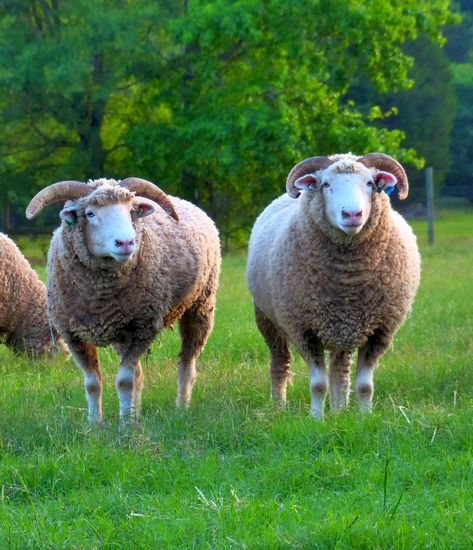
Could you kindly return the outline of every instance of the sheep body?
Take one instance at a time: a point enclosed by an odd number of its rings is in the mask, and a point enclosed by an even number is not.
[[[182,344],[179,362],[178,404],[188,404],[195,376],[195,360],[200,353],[212,329],[220,265],[220,243],[215,225],[200,209],[188,202],[174,197],[169,197],[179,217],[178,222],[160,209],[145,218],[134,220],[136,251],[127,261],[119,262],[109,257],[98,257],[90,252],[87,238],[85,209],[91,205],[102,206],[121,203],[126,204],[134,200],[134,193],[120,187],[116,180],[99,180],[89,183],[96,188],[91,194],[73,201],[78,223],[71,225],[63,224],[54,232],[48,256],[48,310],[53,324],[68,344],[76,361],[85,372],[85,381],[91,420],[101,420],[101,377],[94,346],[112,345],[122,358],[116,384],[120,399],[121,417],[138,414],[142,382],[140,355],[147,350],[158,333],[179,319]],[[133,403],[128,402],[132,392]]]
[[[286,195],[274,200],[257,219],[250,238],[247,271],[248,284],[254,300],[257,322],[270,348],[272,356],[273,397],[285,401],[285,383],[289,376],[290,357],[287,348],[287,341],[293,342],[309,364],[323,363],[323,349],[331,350],[333,370],[343,371],[344,397],[336,396],[334,410],[346,404],[349,386],[347,379],[352,352],[357,348],[377,358],[387,349],[395,332],[405,319],[411,307],[420,278],[420,259],[415,236],[406,221],[391,208],[388,196],[384,193],[375,193],[371,198],[371,213],[359,234],[345,234],[327,220],[323,193],[305,191],[297,201]],[[329,169],[331,173],[348,174],[364,170],[351,155],[341,155]],[[321,417],[320,402],[313,414]],[[321,380],[324,369],[323,365],[317,374]]]
[[[45,353],[50,354],[54,351],[57,339],[57,333],[50,325],[47,314],[46,303],[46,291],[45,286],[17,246],[7,235],[0,233],[0,335],[5,344],[18,352],[25,352],[31,356],[39,356]]]
[[[76,339],[100,346],[105,346],[119,341],[128,324],[135,320],[145,327],[151,323],[156,331],[170,327],[193,304],[207,293],[212,294],[215,289],[220,262],[218,236],[213,222],[199,209],[192,204],[174,197],[170,197],[179,215],[179,230],[166,214],[157,212],[144,220],[138,220],[137,237],[140,241],[136,255],[123,265],[105,262],[90,255],[83,240],[83,229],[81,220],[73,227],[61,226],[54,232],[48,256],[48,283],[49,309],[52,321],[61,334],[67,335],[67,339]]]

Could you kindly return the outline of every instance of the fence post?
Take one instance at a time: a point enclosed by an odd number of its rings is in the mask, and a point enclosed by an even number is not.
[[[427,167],[425,171],[426,195],[427,218],[428,226],[428,243],[433,245],[434,239],[433,209],[433,167]]]

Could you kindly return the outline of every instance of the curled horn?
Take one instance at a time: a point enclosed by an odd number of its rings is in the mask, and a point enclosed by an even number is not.
[[[26,210],[26,215],[27,219],[31,219],[37,215],[41,210],[50,205],[58,202],[62,202],[79,198],[88,195],[93,189],[91,186],[85,183],[77,181],[62,181],[50,185],[37,193],[30,202]]]
[[[287,193],[293,198],[297,198],[301,192],[294,186],[294,182],[300,177],[306,174],[313,173],[321,169],[327,168],[333,161],[327,157],[321,156],[316,156],[305,159],[294,166],[287,177],[286,186]]]
[[[120,182],[120,186],[134,192],[139,195],[154,201],[171,217],[178,221],[179,219],[178,215],[171,200],[169,198],[158,186],[146,180],[135,177],[130,177]]]
[[[409,186],[407,176],[401,164],[391,157],[382,153],[370,153],[358,159],[358,161],[368,167],[373,167],[393,174],[397,179],[397,185],[399,197],[402,200],[408,196]]]

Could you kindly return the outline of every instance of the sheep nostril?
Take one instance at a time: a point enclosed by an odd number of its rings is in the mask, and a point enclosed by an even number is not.
[[[134,244],[134,240],[122,240],[116,239],[115,242],[115,246],[116,244],[117,248],[122,248],[126,249],[131,248]]]
[[[342,219],[349,219],[354,220],[361,219],[363,214],[363,210],[353,211],[347,211],[343,209],[342,210]]]

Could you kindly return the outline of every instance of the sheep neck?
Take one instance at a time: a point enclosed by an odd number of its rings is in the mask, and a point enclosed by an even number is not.
[[[355,235],[348,235],[330,225],[322,211],[319,220],[310,215],[301,216],[298,221],[303,226],[300,230],[304,243],[301,248],[307,250],[317,250],[318,263],[322,260],[326,265],[331,265],[332,273],[336,273],[339,277],[338,281],[356,284],[363,281],[368,275],[367,265],[372,270],[381,262],[386,253],[392,234],[392,223],[390,213],[389,199],[376,197],[373,203],[370,217],[361,232]]]
[[[67,272],[72,285],[84,296],[103,294],[108,297],[111,291],[118,290],[127,284],[132,273],[136,268],[140,251],[140,247],[130,259],[125,262],[121,263],[111,258],[97,258],[89,252],[82,233],[74,228],[74,231],[70,231],[66,234],[62,233],[62,245],[59,260],[63,269]]]

